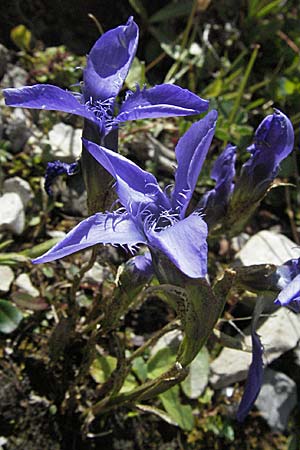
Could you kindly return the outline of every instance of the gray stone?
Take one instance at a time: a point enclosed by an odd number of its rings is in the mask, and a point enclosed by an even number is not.
[[[300,341],[294,351],[294,355],[295,363],[296,364],[300,367]]]
[[[5,127],[5,131],[11,145],[11,150],[16,153],[22,150],[28,140],[31,133],[30,129],[30,125],[27,121],[26,116],[24,112],[21,108],[14,108],[9,116]]]
[[[5,293],[9,291],[11,284],[14,279],[14,273],[10,267],[9,266],[1,265],[0,266],[0,292]]]
[[[182,332],[179,330],[175,329],[163,335],[156,343],[151,350],[151,355],[155,354],[160,350],[166,347],[170,347],[176,352],[182,340]]]
[[[283,431],[287,428],[289,416],[291,412],[297,403],[297,387],[295,382],[286,375],[280,372],[277,372],[267,368],[264,373],[264,378],[262,387],[259,395],[255,403],[256,406],[273,431]]]
[[[66,236],[66,233],[64,231],[60,230],[49,230],[47,233],[47,235],[51,237],[51,238],[55,238],[62,239]]]
[[[7,66],[9,54],[8,50],[4,45],[0,44],[0,78],[1,80],[7,70]]]
[[[237,350],[229,348],[223,348],[218,357],[212,362],[210,367],[211,373],[209,380],[214,389],[219,389],[224,388],[236,382],[246,379],[248,372],[249,367],[251,363],[251,353]],[[248,345],[252,345],[248,336],[244,342]]]
[[[25,219],[24,208],[23,203],[19,195],[15,193],[6,193],[0,197],[0,231],[8,230],[15,234],[20,235],[24,231],[25,225]]]
[[[71,126],[63,123],[58,123],[50,130],[49,135],[49,143],[51,147],[51,159],[58,159],[65,162],[72,162],[79,157],[81,153],[82,144],[81,137],[83,131],[79,129],[75,129]]]
[[[33,297],[37,297],[40,295],[38,289],[37,289],[33,286],[31,281],[29,275],[25,273],[21,273],[16,279],[14,284],[20,289],[27,294],[28,294]]]
[[[1,110],[0,111],[0,139],[4,138],[3,137],[4,126],[3,121]]]
[[[63,211],[67,214],[75,216],[88,216],[87,201],[87,194],[81,173],[78,173],[66,178],[66,181],[61,182],[63,183],[56,182],[58,186],[58,189],[61,195],[61,199],[63,203]]]
[[[256,264],[273,264],[280,265],[290,259],[299,257],[299,249],[296,244],[285,236],[281,234],[265,230],[263,230],[250,238],[241,250],[237,253],[236,258],[237,262],[241,263],[246,266]]]
[[[231,239],[231,245],[232,249],[236,252],[240,251],[245,245],[246,243],[250,238],[249,234],[242,232],[244,233],[241,233],[237,236]]]
[[[21,178],[16,176],[5,180],[3,186],[3,192],[6,193],[13,192],[19,195],[23,203],[25,209],[26,208],[30,200],[34,199],[34,195],[29,183],[25,180]]]
[[[0,450],[4,450],[6,449],[2,446],[6,445],[8,441],[6,437],[2,436],[0,436]]]
[[[264,348],[264,360],[266,366],[289,350],[295,348],[300,338],[300,316],[287,308],[280,308],[263,322],[258,328],[257,332],[261,339],[262,344]],[[211,373],[210,382],[214,388],[219,389],[227,386],[233,383],[246,379],[251,361],[251,353],[228,348],[224,348],[216,359],[211,363]],[[251,347],[251,338],[249,334],[246,336],[245,343]]]
[[[27,81],[28,77],[28,73],[22,68],[13,64],[8,63],[6,72],[1,82],[1,87],[6,88],[14,87],[15,88],[21,87],[28,84]]]
[[[93,284],[99,284],[103,282],[104,276],[104,270],[102,266],[99,263],[95,262],[93,266],[90,270],[86,272],[83,278],[83,282],[87,282]]]

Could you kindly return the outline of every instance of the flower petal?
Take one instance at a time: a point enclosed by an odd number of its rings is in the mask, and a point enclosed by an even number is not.
[[[300,258],[295,258],[287,261],[283,264],[277,267],[275,274],[276,278],[276,288],[282,290],[287,287],[287,286],[296,276],[300,274]]]
[[[174,209],[180,209],[181,213],[181,217],[184,217],[185,212],[194,190],[200,172],[214,134],[217,117],[217,111],[212,110],[201,120],[193,124],[187,132],[182,136],[177,145],[175,150],[178,166],[175,176],[175,188],[172,197],[172,204]]]
[[[205,212],[205,221],[210,225],[216,224],[217,221],[225,214],[234,186],[233,182],[235,175],[236,146],[228,145],[215,162],[215,163],[211,172],[211,178],[215,180],[216,182],[215,188],[207,192],[198,203],[197,207]]]
[[[279,304],[282,306],[286,306],[290,304],[292,302],[296,302],[294,303],[300,302],[300,274],[298,274],[279,294],[276,300],[275,299],[275,303]]]
[[[45,184],[44,182],[45,189],[49,196],[53,194],[52,189],[51,187],[56,177],[57,177],[63,174],[67,174],[69,176],[73,175],[79,171],[79,167],[78,162],[71,163],[71,164],[57,160],[55,161],[47,163],[47,167],[45,177]]]
[[[293,148],[294,144],[294,133],[292,125],[287,116],[277,109],[273,114],[266,117],[261,123],[257,129],[255,134],[254,143],[248,149],[252,156],[242,167],[241,177],[250,177],[252,182],[253,187],[264,182],[271,183],[277,174],[281,161],[289,155]]]
[[[121,203],[131,214],[135,215],[139,213],[141,205],[152,204],[157,208],[169,209],[170,205],[169,200],[160,188],[155,177],[150,173],[143,170],[133,162],[121,155],[84,139],[82,139],[86,148],[94,157],[116,180],[116,189]]]
[[[166,228],[159,232],[152,229],[145,231],[150,246],[163,252],[183,273],[192,278],[202,278],[206,276],[207,272],[207,225],[198,214],[191,214],[191,215],[173,225]]]
[[[209,104],[209,102],[192,93],[188,90],[175,85],[167,84],[162,84],[149,89],[144,89],[140,90],[137,86],[136,92],[132,93],[128,93],[127,97],[121,106],[120,111],[116,119],[120,122],[131,120],[150,118],[165,117],[198,114],[207,111]]]
[[[39,85],[27,86],[20,88],[12,88],[4,89],[3,92],[5,99],[6,106],[21,107],[46,110],[55,110],[78,115],[84,117],[97,123],[97,120],[94,114],[85,107],[85,105],[80,103],[72,93],[55,86],[46,84],[37,84]]]
[[[237,416],[238,421],[243,422],[253,405],[260,391],[263,379],[263,348],[259,337],[255,331],[252,331],[252,361],[249,370],[244,393],[240,404],[238,409]]]
[[[135,256],[127,261],[125,264],[125,270],[130,273],[131,281],[130,279],[132,285],[135,286],[141,283],[145,283],[150,281],[154,274],[151,254],[148,250],[145,254]]]
[[[145,236],[139,232],[131,218],[126,214],[109,213],[105,214],[101,213],[97,213],[81,222],[67,234],[65,238],[57,244],[45,254],[33,260],[33,263],[44,263],[58,259],[95,245],[98,244],[109,244],[126,246],[130,249],[139,243],[145,243]]]
[[[122,86],[131,65],[137,49],[139,31],[137,26],[132,17],[130,17],[125,25],[120,26],[105,33],[98,39],[92,48],[87,59],[87,66],[84,72],[84,91],[85,101],[91,98],[99,100],[105,100],[117,96]]]

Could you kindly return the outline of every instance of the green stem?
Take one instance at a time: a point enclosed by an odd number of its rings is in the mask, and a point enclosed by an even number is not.
[[[98,402],[85,412],[85,416],[89,418],[94,417],[110,410],[122,404],[126,404],[134,402],[147,400],[164,392],[176,384],[182,381],[188,375],[188,369],[184,368],[179,364],[177,362],[172,368],[156,379],[149,381],[129,392],[126,392],[112,398],[107,401],[104,399]]]
[[[186,48],[189,36],[189,34],[193,24],[193,20],[197,10],[198,4],[198,0],[194,0],[194,1],[191,12],[189,16],[187,24],[183,34],[182,40],[180,45],[181,49],[181,54],[183,54],[185,48]],[[169,82],[172,78],[174,73],[176,73],[181,65],[182,59],[180,56],[179,58],[173,65],[169,71],[166,77],[165,82]]]
[[[85,273],[92,268],[95,262],[97,256],[98,246],[94,246],[92,250],[92,253],[90,259],[87,264],[82,267],[81,269],[74,277],[73,283],[72,283],[69,296],[69,306],[71,310],[71,316],[75,314],[77,312],[76,301],[76,294],[79,288],[82,279]]]
[[[233,107],[228,120],[229,126],[233,123],[236,117],[236,115],[240,106],[241,100],[245,90],[247,83],[258,53],[260,46],[256,45],[252,53],[248,64],[246,70],[239,88],[237,96]]]
[[[153,346],[158,340],[161,337],[168,332],[172,331],[179,328],[179,321],[175,320],[173,320],[173,321],[167,324],[161,329],[159,330],[149,339],[141,346],[134,352],[131,355],[127,360],[130,363],[136,358],[143,354],[145,350],[149,347]]]

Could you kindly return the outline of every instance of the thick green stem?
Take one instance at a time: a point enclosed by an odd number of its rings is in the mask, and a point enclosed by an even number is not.
[[[101,165],[97,163],[94,157],[87,151],[83,144],[80,163],[87,192],[87,201],[89,214],[93,214],[100,211],[105,211],[110,208],[115,199],[115,194],[112,188],[114,181],[112,177]],[[86,120],[84,124],[83,135],[84,138],[100,145],[102,145],[110,149],[117,151],[118,143],[118,133],[116,129],[103,138],[100,137],[99,131],[96,125]]]
[[[102,400],[94,405],[84,413],[89,417],[94,417],[110,410],[120,405],[128,404],[147,400],[164,392],[176,384],[182,381],[188,375],[188,370],[182,367],[180,364],[176,363],[172,368],[156,379],[148,381],[132,391],[121,394],[111,398],[108,401]]]

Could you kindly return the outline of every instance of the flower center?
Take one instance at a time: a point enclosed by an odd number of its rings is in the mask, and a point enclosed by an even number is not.
[[[172,210],[164,210],[159,212],[155,214],[151,213],[147,208],[142,212],[142,216],[144,215],[143,221],[144,223],[144,228],[151,229],[156,232],[160,232],[164,229],[174,225],[180,220],[179,214],[175,212],[171,209]]]
[[[94,100],[91,96],[90,99],[85,103],[88,109],[95,115],[98,120],[100,124],[101,131],[105,134],[111,129],[114,123],[114,120],[112,108],[112,99],[107,99],[103,101],[99,100]]]

